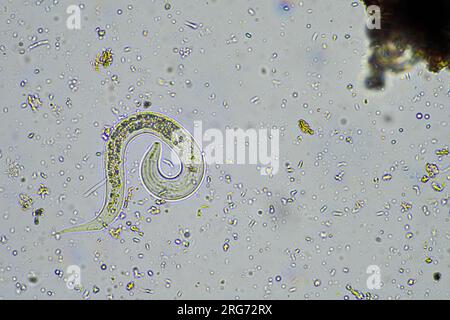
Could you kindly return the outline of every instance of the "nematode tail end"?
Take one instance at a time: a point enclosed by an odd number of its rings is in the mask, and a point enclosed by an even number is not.
[[[61,235],[65,233],[76,232],[80,232],[99,231],[104,229],[108,226],[103,223],[97,219],[95,219],[91,221],[83,224],[72,227],[67,228],[60,231],[56,232],[57,235]]]

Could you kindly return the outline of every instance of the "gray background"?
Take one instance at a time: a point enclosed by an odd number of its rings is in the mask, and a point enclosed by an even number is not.
[[[171,9],[165,10],[163,1],[85,1],[81,13],[81,30],[66,29],[67,9],[71,1],[1,1],[0,11],[0,238],[0,298],[20,299],[138,299],[355,299],[346,286],[386,299],[449,298],[450,241],[448,188],[439,194],[419,181],[427,162],[436,162],[442,170],[449,165],[449,156],[438,159],[435,150],[449,145],[449,73],[430,74],[421,63],[404,74],[389,75],[385,92],[369,92],[363,87],[367,49],[364,6],[347,1],[311,0],[286,2],[291,9],[284,13],[278,1],[217,0],[213,1],[171,1]],[[261,176],[255,165],[208,165],[209,184],[205,182],[194,196],[184,201],[161,206],[161,214],[153,216],[146,212],[155,202],[141,187],[137,163],[153,140],[143,137],[130,145],[126,173],[129,185],[136,187],[126,218],[114,224],[137,223],[145,235],[141,238],[127,228],[118,241],[105,232],[68,234],[57,240],[51,236],[52,231],[91,219],[102,206],[104,188],[84,199],[83,193],[104,178],[102,155],[104,143],[101,137],[103,126],[115,124],[119,115],[135,112],[137,101],[151,100],[151,109],[169,115],[192,131],[194,120],[202,120],[204,128],[280,128],[280,171],[272,177]],[[80,265],[82,290],[68,290],[65,281],[54,273],[57,269],[65,271],[69,265]],[[20,210],[19,193],[27,193],[34,198],[34,208],[46,209],[39,225],[34,225],[31,211]],[[96,72],[91,64],[104,47],[113,49],[114,61],[111,67]],[[366,286],[366,267],[377,264],[381,271],[382,289],[370,291]],[[29,93],[38,93],[43,104],[38,111],[20,107]],[[296,124],[299,119],[306,119],[315,131],[314,136],[303,135]],[[9,158],[21,167],[19,177],[13,179],[6,174]],[[174,242],[186,228],[191,232],[188,249]],[[48,186],[51,194],[43,200],[35,194],[41,182]],[[48,38],[49,45],[25,50],[32,42]],[[50,111],[50,101],[63,107],[59,119]],[[185,59],[173,50],[189,47],[193,52]],[[394,176],[390,182],[372,182],[389,171]],[[402,201],[412,202],[411,217],[401,210]],[[184,25],[186,19],[202,25],[196,31]],[[298,191],[292,203],[282,204],[293,189]],[[351,212],[357,200],[366,202],[358,213]],[[106,30],[105,39],[97,39],[96,26]],[[429,114],[431,119],[416,120],[417,111]],[[440,282],[432,281],[434,271],[443,274]],[[132,275],[135,266],[144,274],[139,279]],[[333,178],[341,170],[346,172],[341,182]],[[230,193],[234,208],[225,213]],[[197,209],[206,204],[210,206],[197,218]],[[37,275],[38,283],[29,283],[29,273]],[[47,179],[33,177],[34,172],[47,174]],[[131,280],[136,284],[132,291],[125,290]],[[119,76],[119,84],[111,82],[112,74]],[[231,246],[226,253],[222,247],[227,240]],[[286,170],[286,162],[295,169],[291,174]],[[421,189],[419,196],[412,188],[417,184]],[[431,265],[424,262],[427,256],[433,257]],[[275,206],[275,213],[269,214],[269,205]],[[343,211],[343,216],[335,216],[332,211]],[[409,230],[415,235],[410,239],[405,238]],[[237,219],[237,225],[230,225],[229,219]],[[449,172],[440,174],[442,183]],[[427,216],[422,209],[425,204],[429,210]],[[258,95],[259,103],[249,101]],[[354,143],[344,141],[350,135]],[[101,291],[92,293],[95,285]]]

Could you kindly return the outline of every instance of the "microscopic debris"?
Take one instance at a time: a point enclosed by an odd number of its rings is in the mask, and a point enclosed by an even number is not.
[[[242,304],[228,313],[251,313],[241,301],[260,301],[260,307],[270,307],[273,300],[363,300],[442,300],[450,299],[450,216],[449,97],[449,0],[414,3],[408,0],[293,0],[233,1],[219,0],[103,1],[1,1],[0,17],[0,216],[0,300],[170,300],[189,309],[191,301],[209,300],[228,299]],[[155,303],[150,310],[158,312],[165,304]],[[280,308],[272,308],[274,317]],[[194,318],[206,318],[197,312]]]
[[[109,48],[104,50],[100,53],[98,53],[94,63],[95,70],[98,71],[99,71],[100,66],[102,66],[106,69],[107,68],[112,64],[113,60],[113,53],[111,48]]]
[[[33,199],[27,195],[22,193],[20,194],[19,195],[19,202],[22,209],[23,210],[27,210],[31,208],[33,203]]]
[[[302,132],[307,134],[312,135],[314,134],[314,130],[312,129],[311,128],[309,124],[306,120],[302,119],[301,118],[298,122],[298,125]]]

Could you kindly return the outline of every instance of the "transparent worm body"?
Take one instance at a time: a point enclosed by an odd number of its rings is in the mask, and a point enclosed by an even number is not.
[[[177,201],[187,198],[197,190],[203,181],[205,170],[205,162],[199,146],[189,132],[182,126],[174,120],[159,113],[144,111],[132,115],[118,122],[114,127],[106,144],[105,160],[106,184],[106,196],[102,207],[98,215],[92,221],[60,231],[56,234],[62,234],[70,232],[95,231],[107,228],[117,217],[124,206],[125,194],[125,154],[128,144],[137,137],[144,134],[149,134],[158,138],[169,146],[179,158],[181,163],[181,170],[173,177],[169,177],[163,174],[160,167],[162,152],[161,142],[155,142],[146,152],[141,162],[140,171],[141,179],[146,190],[156,198],[168,201]]]

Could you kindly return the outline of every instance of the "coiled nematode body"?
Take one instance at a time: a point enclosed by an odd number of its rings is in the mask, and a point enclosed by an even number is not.
[[[140,173],[142,182],[148,192],[156,198],[168,201],[175,201],[185,199],[194,193],[199,187],[203,179],[205,171],[205,162],[200,148],[190,133],[181,125],[171,118],[155,112],[143,111],[132,115],[118,122],[112,129],[106,144],[105,160],[106,184],[106,196],[103,206],[97,216],[92,220],[86,223],[59,231],[57,234],[86,231],[97,231],[107,228],[117,217],[123,208],[125,199],[125,154],[128,144],[137,137],[144,134],[149,134],[158,138],[172,149],[180,160],[181,169],[175,177],[169,177],[163,174],[160,167],[162,152],[161,142],[155,142],[146,152],[141,162]]]

